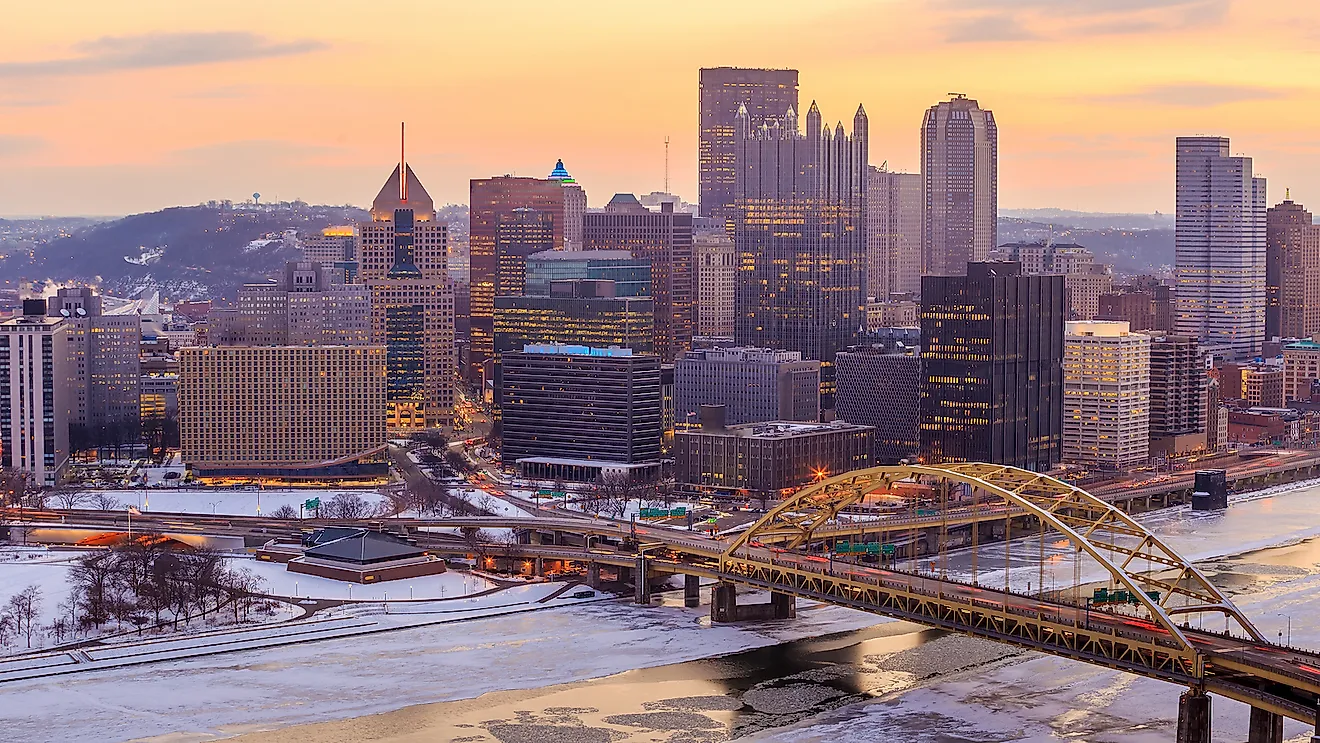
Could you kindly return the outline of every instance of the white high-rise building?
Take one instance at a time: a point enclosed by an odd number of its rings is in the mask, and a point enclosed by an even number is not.
[[[69,425],[73,412],[72,377],[69,321],[59,316],[46,316],[46,300],[25,300],[23,314],[0,323],[0,467],[17,470],[28,475],[31,483],[39,487],[56,486],[69,457]]]
[[[922,236],[923,190],[921,174],[897,173],[871,166],[868,177],[867,212],[868,295],[881,302],[897,294],[919,295],[922,270]]]
[[[1122,470],[1143,464],[1148,460],[1150,397],[1150,339],[1148,335],[1130,332],[1129,322],[1067,322],[1064,349],[1063,458],[1065,462],[1109,470]]]
[[[922,129],[922,174],[924,181],[924,221],[923,238],[924,272],[932,276],[966,275],[968,262],[983,262],[997,243],[997,129],[992,112],[980,108],[978,102],[956,93],[950,100],[931,107],[925,114]]]
[[[1250,358],[1260,353],[1264,338],[1266,303],[1266,180],[1252,175],[1252,158],[1229,155],[1229,139],[1220,137],[1178,137],[1177,142],[1176,185],[1176,290],[1175,323],[1177,332],[1197,336],[1204,345],[1227,348],[1236,358]]]

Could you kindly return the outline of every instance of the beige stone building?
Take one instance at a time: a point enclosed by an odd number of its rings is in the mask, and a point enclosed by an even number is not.
[[[734,290],[736,270],[736,254],[733,240],[726,235],[705,233],[694,236],[694,251],[697,270],[697,285],[696,308],[697,335],[705,337],[732,337],[734,333]]]
[[[1122,470],[1144,464],[1148,457],[1148,434],[1150,407],[1150,339],[1148,335],[1130,332],[1127,322],[1069,322],[1066,329],[1063,364],[1064,388],[1063,457],[1065,462],[1110,470]]]
[[[386,350],[378,346],[234,346],[182,348],[178,386],[179,419],[183,461],[201,478],[272,478],[293,480],[372,479],[386,475]]]

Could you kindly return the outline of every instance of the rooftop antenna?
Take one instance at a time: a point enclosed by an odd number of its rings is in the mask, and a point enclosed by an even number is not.
[[[669,143],[670,139],[668,135],[665,136],[665,159],[664,182],[664,190],[666,194],[670,193],[669,160]]]
[[[402,203],[406,204],[408,200],[407,192],[408,184],[405,150],[405,122],[401,122],[401,126],[400,131],[401,135],[400,150],[400,199]]]

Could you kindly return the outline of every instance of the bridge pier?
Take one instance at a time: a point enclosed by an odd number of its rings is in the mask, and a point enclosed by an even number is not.
[[[538,577],[543,576],[545,572],[544,569],[544,558],[537,556],[534,561],[534,575]]]
[[[699,606],[700,602],[700,580],[698,576],[692,575],[684,575],[684,606],[688,608],[695,608]]]
[[[1176,743],[1211,743],[1211,699],[1202,689],[1190,689],[1180,694]]]
[[[638,554],[636,558],[635,575],[634,587],[635,587],[634,599],[636,604],[649,604],[651,599],[651,594],[649,577],[648,562],[647,558],[645,554]]]
[[[1283,743],[1283,717],[1278,714],[1269,712],[1260,708],[1252,707],[1250,711],[1248,743]]]
[[[796,598],[792,595],[772,592],[770,602],[762,604],[737,605],[736,585],[729,583],[719,583],[712,587],[711,596],[711,618],[713,623],[723,623],[741,621],[749,621],[791,619],[796,617]]]
[[[591,588],[599,590],[602,584],[599,563],[593,562],[588,564],[587,569],[587,583]]]

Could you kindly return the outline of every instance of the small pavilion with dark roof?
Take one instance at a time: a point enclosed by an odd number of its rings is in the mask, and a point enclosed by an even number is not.
[[[305,548],[301,556],[289,561],[287,567],[288,571],[365,584],[444,573],[446,569],[444,561],[409,542],[393,535],[361,528],[341,527],[328,527],[307,535],[303,541]]]

